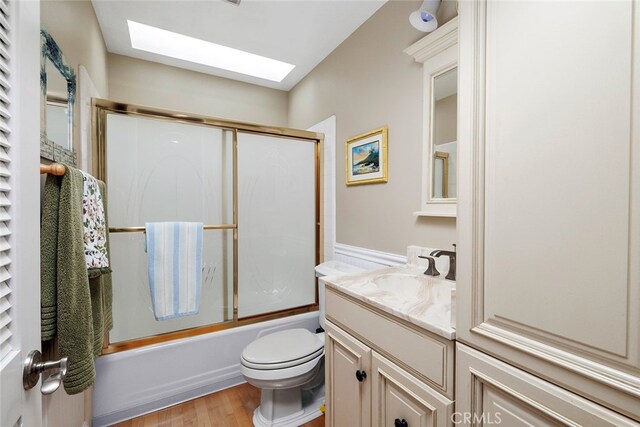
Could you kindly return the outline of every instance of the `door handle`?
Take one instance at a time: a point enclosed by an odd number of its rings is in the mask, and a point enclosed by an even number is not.
[[[363,382],[366,378],[367,376],[365,371],[363,370],[357,370],[355,376],[356,374],[356,377],[359,382]]]
[[[26,391],[32,388],[37,384],[42,373],[47,372],[55,372],[47,378],[43,380],[41,387],[41,393],[46,395],[51,394],[59,388],[66,375],[68,366],[68,358],[64,357],[56,361],[51,361],[43,362],[42,355],[39,350],[33,350],[28,355],[24,363],[23,372],[23,386]]]

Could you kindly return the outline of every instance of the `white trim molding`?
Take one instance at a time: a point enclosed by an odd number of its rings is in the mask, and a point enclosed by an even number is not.
[[[336,243],[335,246],[335,259],[346,263],[367,269],[373,269],[385,267],[393,267],[407,264],[407,257],[400,255],[378,251],[365,248]]]
[[[414,58],[416,62],[423,63],[449,48],[458,44],[458,18],[457,16],[433,32],[424,37],[404,50],[403,52]]]

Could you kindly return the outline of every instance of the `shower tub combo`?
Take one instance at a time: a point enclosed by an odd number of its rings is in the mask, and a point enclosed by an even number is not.
[[[318,325],[318,294],[314,266],[322,260],[321,203],[321,148],[323,135],[312,132],[240,123],[94,99],[93,172],[107,183],[113,289],[114,327],[97,362],[98,375],[94,391],[94,422],[96,426],[106,425],[244,382],[240,370],[240,354],[245,346],[260,336],[280,330],[301,327],[314,332]],[[203,222],[203,269],[199,313],[158,322],[154,315],[149,288],[144,223],[163,221]]]

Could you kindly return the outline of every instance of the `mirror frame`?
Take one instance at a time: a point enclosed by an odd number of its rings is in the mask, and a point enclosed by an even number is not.
[[[414,58],[416,62],[423,64],[423,127],[422,150],[421,200],[419,210],[413,213],[417,216],[450,217],[457,217],[457,198],[447,198],[433,199],[433,165],[435,153],[432,142],[433,136],[434,100],[432,98],[434,78],[458,66],[458,16],[433,31],[403,51]]]
[[[429,71],[429,85],[425,85],[425,100],[425,104],[429,102],[428,129],[424,137],[423,156],[423,187],[426,183],[426,189],[423,188],[423,202],[422,211],[430,214],[427,216],[455,216],[455,211],[449,211],[450,206],[438,206],[441,205],[455,205],[457,201],[456,197],[448,198],[448,188],[443,193],[443,197],[438,198],[434,197],[435,189],[434,165],[437,158],[444,158],[444,153],[439,152],[435,143],[435,120],[436,116],[435,107],[436,100],[433,95],[435,91],[436,79],[441,76],[457,68],[457,57],[453,58],[448,52],[442,52],[443,58],[445,64],[439,67]],[[447,167],[444,171],[445,175],[442,182],[448,182],[448,153],[445,160]],[[427,67],[425,64],[425,75],[427,72]]]
[[[77,81],[74,69],[68,65],[59,46],[45,28],[40,28],[41,50],[40,75],[41,102],[40,103],[40,135],[41,157],[53,161],[65,163],[74,166],[76,163],[76,155],[73,149],[74,139],[74,107],[76,95]],[[70,149],[64,147],[55,143],[47,137],[46,115],[47,95],[47,59],[53,64],[67,82],[68,138]]]

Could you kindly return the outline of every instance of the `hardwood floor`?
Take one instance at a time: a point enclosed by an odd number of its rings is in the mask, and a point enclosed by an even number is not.
[[[259,405],[260,397],[260,390],[246,383],[241,385],[234,387],[174,406],[117,424],[118,427],[204,427],[208,426],[223,427],[252,427],[253,410]],[[310,422],[303,425],[303,427],[324,427],[324,415]]]

